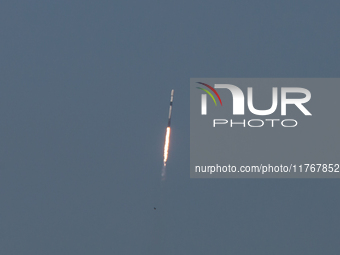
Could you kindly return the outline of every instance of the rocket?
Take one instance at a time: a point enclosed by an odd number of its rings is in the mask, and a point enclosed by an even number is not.
[[[165,180],[166,170],[166,165],[168,157],[168,153],[170,140],[170,136],[171,130],[170,126],[171,122],[172,104],[173,102],[174,90],[171,91],[170,105],[169,110],[168,125],[166,131],[164,147],[164,161],[163,159],[164,164],[162,170],[162,175],[161,173],[162,179],[163,180]]]
[[[162,169],[162,180],[166,179],[165,178],[166,172],[166,165],[168,157],[168,153],[170,140],[170,136],[171,130],[170,126],[171,122],[172,104],[173,102],[174,90],[171,91],[170,105],[169,110],[168,125],[166,131],[165,139],[164,150],[164,161],[163,159],[164,165]]]
[[[168,126],[166,127],[170,127],[171,121],[172,106],[174,93],[174,91],[172,88],[170,102],[169,113],[168,122]]]

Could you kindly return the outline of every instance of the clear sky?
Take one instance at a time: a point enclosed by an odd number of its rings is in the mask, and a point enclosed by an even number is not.
[[[339,229],[339,180],[317,179],[189,179],[189,78],[197,77],[339,77],[340,58],[339,49],[339,1],[95,1],[10,1],[4,0],[0,8],[0,222],[0,254],[79,254],[83,255],[92,254],[276,254],[340,254]],[[161,187],[160,178],[164,140],[171,88],[175,90],[172,120],[172,130],[166,180]]]

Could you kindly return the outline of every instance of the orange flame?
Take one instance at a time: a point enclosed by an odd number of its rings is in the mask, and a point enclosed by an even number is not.
[[[164,153],[164,164],[165,166],[168,158],[168,156],[169,143],[170,137],[170,127],[167,127],[167,129],[165,138]]]

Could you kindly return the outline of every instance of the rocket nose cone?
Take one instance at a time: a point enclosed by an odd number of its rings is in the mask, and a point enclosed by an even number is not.
[[[173,97],[174,93],[174,89],[172,89],[171,94]]]

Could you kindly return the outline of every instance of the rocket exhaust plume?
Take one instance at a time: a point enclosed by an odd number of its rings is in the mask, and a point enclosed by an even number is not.
[[[167,127],[165,139],[164,152],[164,164],[165,166],[168,158],[168,156],[169,142],[171,129],[169,128],[171,127]]]
[[[163,159],[164,164],[162,170],[162,180],[166,179],[165,178],[166,172],[166,163],[168,158],[168,154],[170,139],[171,127],[170,129],[171,119],[172,107],[174,92],[174,90],[172,90],[171,93],[170,106],[169,110],[168,125],[166,131],[165,141],[164,148],[164,161]]]

